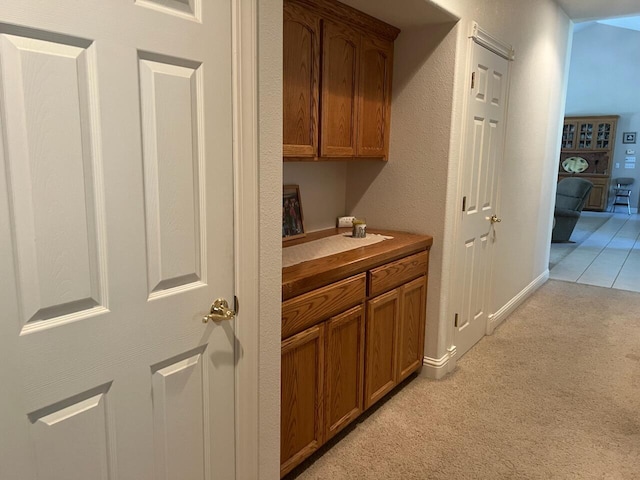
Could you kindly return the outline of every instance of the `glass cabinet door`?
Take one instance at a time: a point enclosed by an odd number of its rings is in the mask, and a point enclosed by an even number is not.
[[[572,150],[576,148],[575,144],[577,135],[577,123],[565,123],[563,127],[562,138],[562,144],[561,148],[563,149]]]
[[[613,128],[612,124],[608,122],[598,122],[595,134],[596,134],[595,141],[596,141],[595,148],[600,149],[607,149],[611,148]]]
[[[577,149],[592,149],[594,142],[594,124],[586,122],[579,124],[579,129]]]

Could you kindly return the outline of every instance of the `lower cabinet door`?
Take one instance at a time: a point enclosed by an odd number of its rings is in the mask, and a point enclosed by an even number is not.
[[[363,410],[364,362],[364,307],[360,305],[330,319],[326,325],[326,363],[325,404],[325,441],[332,437],[360,415]]]
[[[593,187],[585,204],[584,208],[585,210],[604,211],[607,205],[608,179],[594,178],[589,178],[587,179],[593,183]]]
[[[424,346],[426,311],[426,302],[427,280],[426,276],[422,276],[406,284],[401,287],[400,315],[398,359],[398,383],[403,380],[422,365],[424,353]]]
[[[281,476],[283,476],[315,451],[322,445],[324,427],[323,416],[325,332],[325,323],[307,329],[287,339],[282,342],[281,385]]]
[[[399,326],[399,310],[400,298],[398,288],[369,300],[367,306],[366,332],[365,401],[365,408],[369,407],[391,390],[397,383],[397,357]]]

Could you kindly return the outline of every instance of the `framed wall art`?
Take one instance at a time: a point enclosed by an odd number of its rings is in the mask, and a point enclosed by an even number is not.
[[[623,135],[623,144],[635,144],[636,142],[636,132],[624,132]]]
[[[283,188],[283,200],[282,223],[282,237],[283,241],[291,240],[297,238],[304,237],[306,233],[304,228],[303,213],[300,195],[300,190],[298,185],[285,185]]]

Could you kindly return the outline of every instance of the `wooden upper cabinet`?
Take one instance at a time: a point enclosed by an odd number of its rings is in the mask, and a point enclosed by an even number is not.
[[[578,126],[577,122],[573,121],[565,121],[563,127],[561,148],[567,150],[574,150],[576,147]]]
[[[594,143],[594,148],[597,149],[609,150],[613,148],[613,144],[615,141],[615,132],[616,122],[604,120],[602,121],[595,121],[595,130],[594,134],[595,138]]]
[[[562,136],[562,142],[561,147],[563,151],[581,151],[588,150],[605,151],[610,150],[614,147],[616,129],[617,117],[611,116],[603,117],[566,117],[564,122]]]
[[[322,86],[321,137],[321,156],[343,157],[356,156],[356,149],[358,102],[358,73],[360,42],[360,35],[349,27],[325,20],[323,27]]]
[[[283,78],[285,88],[283,90],[283,156],[313,157],[318,155],[318,108],[319,86],[320,20],[317,14],[293,2],[284,1],[283,60]]]
[[[357,147],[357,155],[365,157],[387,157],[389,144],[391,93],[391,86],[393,63],[393,43],[373,37],[363,35],[361,40],[359,98],[359,115]]]
[[[293,160],[320,160],[338,158],[344,159],[361,157],[387,159],[389,143],[393,54],[393,42],[399,33],[399,29],[334,0],[284,0],[283,65],[283,158]]]
[[[611,175],[616,135],[618,116],[612,115],[602,116],[565,117],[562,133],[561,151],[558,166],[559,180],[571,176],[577,176],[593,182],[593,187],[584,207],[584,210],[604,211],[608,204],[609,180]],[[573,157],[578,157],[585,161],[584,168],[579,171],[575,171],[573,162],[564,162]]]

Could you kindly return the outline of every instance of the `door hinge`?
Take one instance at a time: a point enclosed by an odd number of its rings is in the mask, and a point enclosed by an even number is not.
[[[457,329],[458,325],[458,313],[457,314],[456,312],[454,321],[454,325]]]
[[[475,72],[472,72],[471,81],[471,89],[473,90],[475,86]]]
[[[465,212],[466,210],[466,201],[467,197],[465,196],[463,196],[462,203],[462,211]]]

